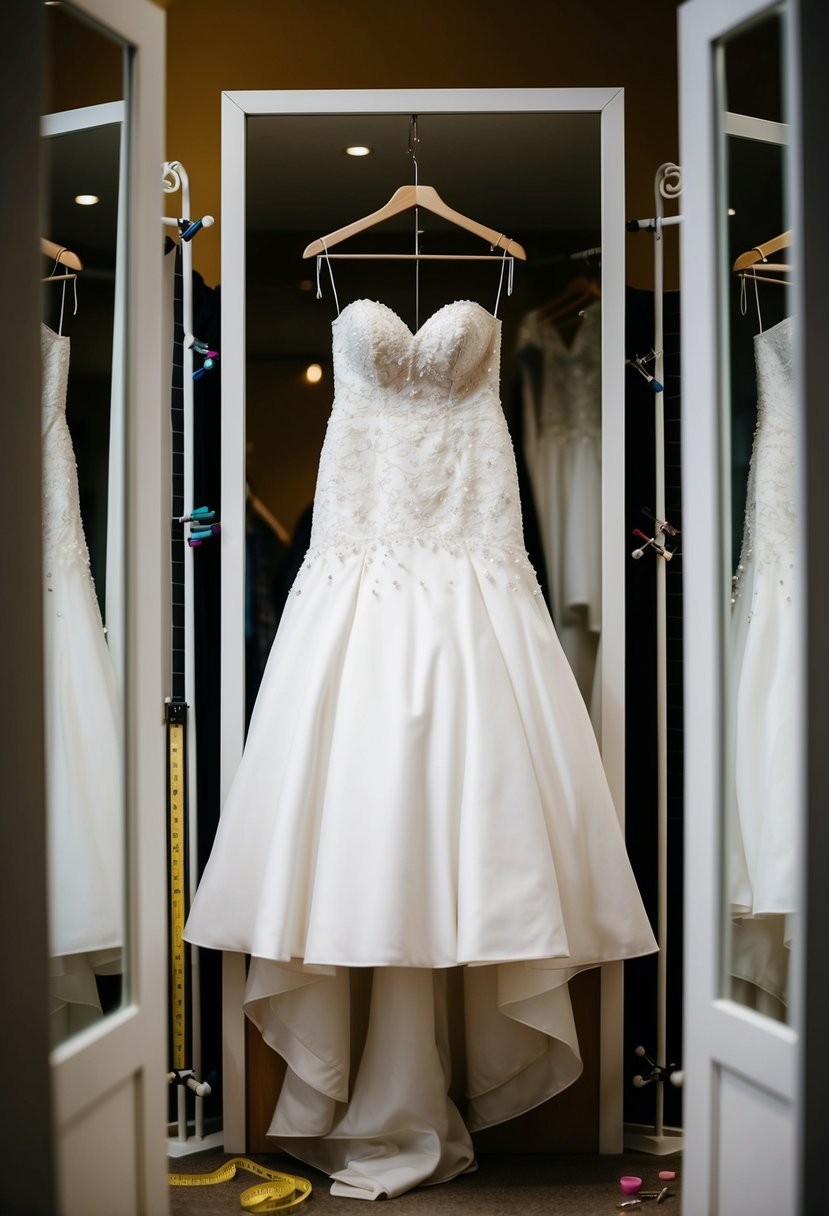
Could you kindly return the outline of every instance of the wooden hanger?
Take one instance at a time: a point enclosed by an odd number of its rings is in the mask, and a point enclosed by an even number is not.
[[[750,269],[755,270],[760,268],[760,264],[767,262],[768,255],[790,246],[793,231],[789,230],[761,245],[756,246],[739,256],[733,264],[732,270],[736,272],[744,271]]]
[[[581,273],[569,281],[561,292],[543,305],[538,311],[541,319],[555,321],[566,317],[571,314],[577,316],[580,309],[590,301],[601,297],[601,289],[599,283],[591,276]]]
[[[83,264],[80,258],[72,251],[45,238],[41,238],[41,245],[42,253],[53,261],[75,271],[83,271]]]
[[[433,187],[426,185],[407,185],[398,188],[385,205],[378,210],[339,229],[308,245],[302,256],[308,258],[323,254],[331,247],[404,211],[414,207],[421,207],[480,237],[496,249],[505,250],[508,256],[526,260],[526,252],[520,244],[464,215],[448,206]],[[418,254],[333,254],[332,257],[360,259],[429,260],[489,260],[493,255]]]

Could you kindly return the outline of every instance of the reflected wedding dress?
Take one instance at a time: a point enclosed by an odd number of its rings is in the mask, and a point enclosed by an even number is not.
[[[119,972],[123,939],[123,827],[124,809],[121,744],[115,674],[89,566],[89,555],[81,518],[76,461],[65,413],[71,340],[41,326],[44,569],[45,717],[50,954],[53,1032],[58,1039],[101,1014],[94,974]]]
[[[629,864],[591,725],[524,549],[514,457],[498,394],[500,322],[474,301],[443,306],[414,333],[386,305],[362,298],[347,305],[334,323],[335,399],[320,460],[311,542],[272,646],[241,763],[184,934],[192,943],[251,954],[245,1010],[289,1067],[269,1131],[281,1147],[333,1176],[332,1193],[370,1199],[453,1177],[475,1164],[469,1131],[512,1118],[570,1085],[582,1071],[567,982],[577,970],[656,948]],[[367,1025],[361,1025],[354,994],[370,987]],[[462,1114],[448,1092],[463,1072]]]
[[[796,813],[799,802],[800,666],[797,641],[802,600],[797,562],[798,528],[796,505],[796,399],[792,369],[793,320],[788,318],[754,337],[757,384],[757,420],[748,479],[744,536],[735,586],[731,636],[731,684],[733,704],[734,766],[731,884],[731,900],[735,918],[732,973],[779,1001],[786,1003],[788,952],[796,903]]]
[[[564,650],[595,725],[599,727],[601,706],[598,692],[601,601],[602,478],[601,473],[601,302],[589,303],[569,345],[556,325],[535,309],[524,317],[517,342],[522,378],[524,452],[543,539],[553,618]]]

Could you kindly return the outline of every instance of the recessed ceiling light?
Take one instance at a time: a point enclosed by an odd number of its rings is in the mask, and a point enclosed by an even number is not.
[[[79,194],[74,199],[75,203],[82,206],[91,206],[100,202],[99,196],[92,194]]]
[[[727,213],[729,217],[732,217],[736,215],[736,212],[734,208],[728,208],[728,209]]]
[[[353,145],[345,148],[344,150],[347,155],[354,157],[364,157],[369,155],[374,151],[371,147],[363,145]]]
[[[305,377],[309,384],[314,384],[318,383],[322,380],[323,372],[321,365],[317,363],[310,363],[306,369],[305,373]]]

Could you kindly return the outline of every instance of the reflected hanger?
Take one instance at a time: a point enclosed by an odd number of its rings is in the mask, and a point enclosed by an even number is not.
[[[581,273],[569,281],[562,291],[545,303],[538,311],[543,320],[555,321],[578,316],[580,312],[590,301],[601,298],[601,288],[595,278],[585,273]]]
[[[765,266],[770,269],[787,270],[792,268],[787,264],[768,262],[768,255],[776,252],[791,245],[792,231],[788,230],[780,235],[771,239],[763,244],[756,246],[737,257],[733,264],[732,271],[739,272],[750,271],[754,273],[763,270]]]
[[[41,238],[41,249],[43,254],[53,260],[56,269],[57,265],[66,266],[69,270],[78,271],[84,270],[81,259],[72,251],[45,238]],[[53,274],[49,278],[61,277]]]
[[[559,293],[549,300],[538,309],[538,314],[547,320],[554,321],[560,316],[566,316],[581,308],[592,300],[602,298],[602,289],[590,275],[575,275]]]
[[[43,254],[55,258],[50,274],[41,279],[42,283],[61,281],[63,285],[62,290],[58,335],[62,337],[62,332],[66,289],[67,281],[72,281],[74,290],[74,304],[73,315],[77,315],[78,307],[77,272],[83,269],[81,259],[71,251],[64,247],[59,246],[45,238],[41,238],[41,246]],[[62,264],[71,268],[65,273],[55,273]]]

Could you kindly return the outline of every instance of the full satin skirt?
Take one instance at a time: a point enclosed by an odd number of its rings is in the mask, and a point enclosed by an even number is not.
[[[309,556],[295,583],[260,689],[243,758],[220,821],[215,846],[194,900],[184,936],[199,945],[251,954],[245,1010],[289,1067],[270,1132],[285,1148],[332,1174],[337,1193],[372,1198],[456,1175],[474,1162],[468,1132],[515,1116],[572,1084],[582,1069],[566,981],[579,969],[657,948],[634,881],[586,709],[526,560],[469,543],[441,546],[430,541],[361,546]],[[463,1118],[449,1093],[454,1067],[448,1047],[447,987],[462,989],[465,1067]],[[370,1016],[353,1064],[350,989],[357,975],[371,985]]]

